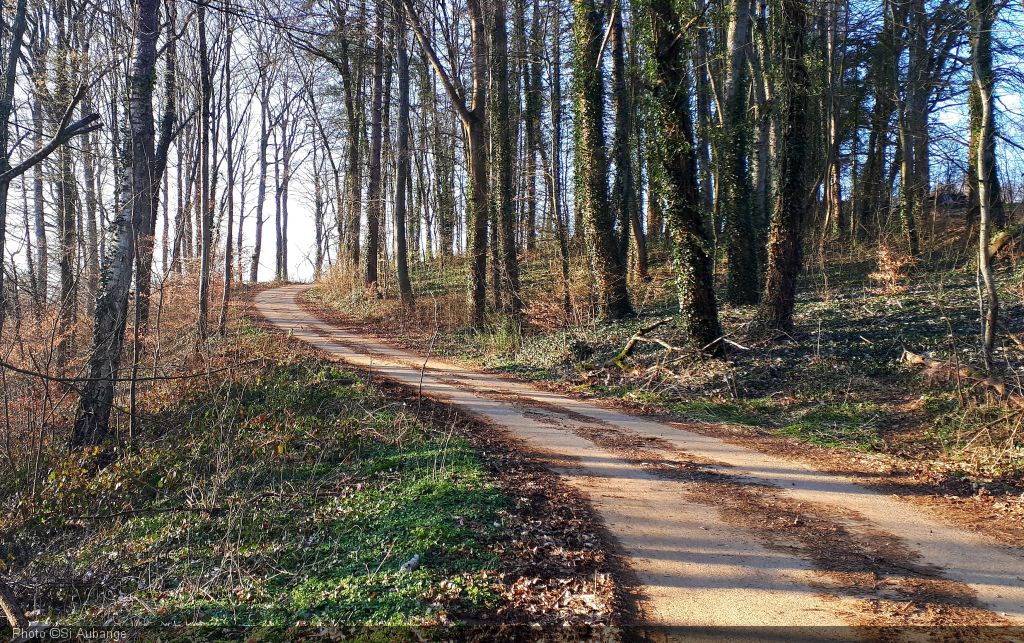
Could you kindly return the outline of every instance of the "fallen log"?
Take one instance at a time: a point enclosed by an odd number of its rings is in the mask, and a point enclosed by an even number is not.
[[[24,614],[24,611],[20,609],[11,590],[4,582],[0,581],[0,606],[12,628],[24,629],[28,627],[28,621]]]
[[[905,349],[901,358],[903,362],[925,368],[926,376],[931,380],[950,382],[955,381],[968,384],[973,388],[979,388],[990,394],[994,394],[999,400],[1019,409],[1024,409],[1024,396],[1011,392],[1005,383],[985,376],[977,370],[967,366],[958,365],[918,354]]]
[[[1024,225],[1020,224],[1015,224],[996,234],[989,243],[989,254],[994,259],[1005,249],[1011,245],[1014,241],[1024,235]]]

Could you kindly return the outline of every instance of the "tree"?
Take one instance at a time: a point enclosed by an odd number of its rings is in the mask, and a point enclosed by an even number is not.
[[[751,43],[751,20],[749,0],[733,0],[727,47],[729,55],[724,94],[723,124],[726,138],[723,145],[720,177],[727,229],[726,250],[728,257],[727,297],[733,304],[752,304],[758,301],[758,269],[755,234],[752,216],[752,199],[748,155],[751,143],[750,124],[747,114],[748,81],[747,76],[747,58]]]
[[[10,28],[11,32],[3,76],[3,86],[0,90],[0,258],[4,257],[7,227],[8,197],[12,181],[40,163],[54,152],[76,137],[87,134],[99,128],[99,114],[90,114],[76,121],[72,121],[75,109],[85,93],[83,87],[79,87],[60,116],[54,129],[55,133],[49,141],[35,149],[33,153],[16,164],[12,165],[10,143],[11,131],[11,116],[14,110],[14,97],[18,74],[18,67],[21,56],[21,49],[27,23],[27,0],[17,0]],[[7,310],[4,270],[0,268],[0,332],[2,332]]]
[[[780,113],[783,123],[779,168],[779,188],[775,200],[768,243],[767,258],[768,262],[763,295],[758,317],[766,328],[788,332],[792,330],[798,276],[802,267],[802,235],[809,194],[807,165],[809,138],[809,79],[804,58],[806,51],[807,8],[804,0],[778,0],[779,75],[783,84],[785,104]]]
[[[104,261],[100,291],[96,303],[92,346],[89,359],[88,378],[82,392],[71,439],[72,446],[79,447],[102,444],[109,434],[109,419],[124,340],[130,291],[138,237],[144,222],[150,219],[156,203],[155,193],[160,183],[159,169],[162,161],[157,158],[153,109],[153,91],[156,77],[157,41],[160,33],[159,0],[138,0],[135,19],[135,54],[128,85],[129,167],[113,227],[111,251]],[[161,144],[159,149],[166,150],[167,145]]]
[[[199,37],[199,64],[201,96],[199,141],[200,140],[199,160],[200,174],[198,208],[200,215],[200,235],[199,252],[200,262],[197,331],[197,337],[200,342],[205,340],[208,334],[209,314],[209,294],[212,256],[211,258],[213,234],[213,215],[215,204],[210,172],[211,156],[215,152],[210,143],[212,124],[211,106],[213,94],[212,79],[212,72],[207,40],[207,14],[205,5],[200,5],[197,10]]]
[[[562,171],[562,87],[560,70],[562,65],[561,52],[561,9],[560,4],[557,0],[551,3],[551,21],[550,36],[552,41],[550,67],[550,93],[549,108],[551,125],[550,158],[541,160],[548,168],[548,190],[550,197],[551,209],[559,251],[560,266],[563,286],[563,309],[567,323],[572,318],[572,310],[570,280],[569,238],[567,218],[564,213],[562,194],[563,186]]]
[[[657,132],[656,157],[664,184],[662,196],[671,239],[681,323],[690,343],[697,348],[719,352],[722,333],[718,315],[711,268],[711,240],[707,230],[698,183],[694,133],[690,103],[689,81],[685,48],[688,42],[675,0],[647,0],[644,4],[650,24],[652,51],[651,71],[652,93],[655,121],[652,136]]]
[[[573,0],[574,15],[573,32],[575,55],[574,88],[576,112],[576,159],[577,207],[582,210],[584,227],[590,253],[591,268],[596,282],[599,315],[604,319],[619,319],[633,313],[627,287],[625,266],[617,245],[614,223],[608,192],[608,162],[605,133],[604,84],[601,59],[604,30],[603,11],[594,0]]]
[[[974,96],[971,107],[978,112],[977,131],[971,133],[978,137],[973,151],[975,156],[969,160],[976,168],[977,194],[979,214],[979,268],[984,286],[982,344],[986,368],[991,368],[991,359],[999,313],[999,300],[991,265],[992,259],[989,244],[990,231],[996,215],[994,210],[999,202],[998,179],[994,162],[995,152],[994,101],[993,97],[994,77],[992,66],[992,29],[1001,6],[999,0],[972,0],[970,8],[971,14],[971,65],[973,73],[972,92]]]
[[[456,78],[447,70],[436,54],[430,39],[410,0],[402,0],[419,43],[439,78],[462,124],[466,141],[470,198],[468,203],[469,241],[471,260],[470,295],[473,325],[479,326],[484,323],[486,312],[487,229],[488,209],[488,172],[486,154],[486,79],[487,47],[482,0],[466,0],[470,20],[472,88],[468,105],[465,98],[467,93]]]
[[[626,51],[627,44],[623,20],[623,2],[616,0],[612,3],[608,34],[608,47],[612,60],[611,91],[615,125],[612,147],[612,158],[615,168],[611,191],[612,209],[617,220],[618,234],[618,251],[624,271],[628,266],[629,241],[634,201],[633,163],[631,149],[633,103],[627,70]]]
[[[401,300],[405,304],[412,304],[413,295],[409,272],[406,226],[408,200],[407,196],[411,166],[409,141],[410,135],[410,77],[406,22],[404,12],[396,3],[394,7],[395,37],[398,77],[398,120],[394,218],[395,226],[397,278]]]
[[[498,224],[498,234],[501,246],[501,271],[504,283],[505,307],[507,313],[517,325],[522,323],[523,302],[521,297],[515,229],[516,222],[513,177],[513,156],[516,151],[515,138],[510,104],[512,90],[509,79],[509,66],[507,20],[507,3],[503,0],[492,0],[491,72],[494,85],[492,130],[494,137],[494,153],[492,158],[497,175],[495,195]]]
[[[226,27],[226,38],[224,56],[224,72],[223,89],[226,117],[226,126],[229,134],[226,146],[227,177],[226,204],[227,218],[223,270],[223,287],[220,313],[218,320],[218,334],[223,335],[226,331],[227,320],[231,291],[233,284],[233,251],[234,197],[236,176],[235,169],[235,127],[233,110],[232,73],[231,55],[234,31],[234,25],[229,23]]]
[[[985,90],[992,91],[994,81],[991,31],[999,8],[999,0],[971,0],[969,8],[972,80],[968,96],[970,123],[967,182],[969,202],[968,215],[969,221],[980,220],[983,204],[981,194],[985,190],[990,225],[1001,227],[1005,221],[1001,195],[1001,187],[996,162],[996,134],[992,104],[986,105]],[[985,155],[984,167],[989,174],[985,177],[979,173],[981,165],[977,160],[981,154]],[[986,128],[984,121],[986,108],[993,119]],[[987,186],[982,186],[982,182],[987,182]]]

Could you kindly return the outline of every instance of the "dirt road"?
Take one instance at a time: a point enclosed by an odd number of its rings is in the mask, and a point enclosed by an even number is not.
[[[1024,550],[1013,549],[951,525],[913,505],[862,486],[845,476],[817,471],[804,464],[754,450],[674,426],[612,410],[512,380],[389,346],[315,318],[299,304],[304,286],[286,286],[262,292],[256,299],[257,310],[272,324],[346,362],[421,390],[423,394],[470,412],[526,444],[589,498],[624,552],[643,586],[642,610],[650,624],[704,626],[743,625],[1024,625]]]

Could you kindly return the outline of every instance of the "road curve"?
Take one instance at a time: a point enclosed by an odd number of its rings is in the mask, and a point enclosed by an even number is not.
[[[1005,547],[978,534],[945,523],[910,504],[861,486],[846,476],[817,471],[806,464],[766,454],[674,426],[609,409],[512,380],[391,346],[317,319],[299,303],[307,286],[283,286],[257,294],[255,308],[269,323],[345,362],[421,390],[423,394],[465,410],[519,439],[589,499],[624,552],[643,587],[642,611],[648,623],[667,626],[944,625],[1024,624],[1024,550]],[[849,630],[836,629],[835,638],[854,636]]]

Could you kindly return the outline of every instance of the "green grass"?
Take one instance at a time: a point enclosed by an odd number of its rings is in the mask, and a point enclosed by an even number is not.
[[[512,503],[498,488],[471,447],[461,438],[419,423],[399,406],[380,398],[356,376],[308,358],[275,366],[246,381],[225,382],[213,391],[196,391],[184,401],[147,418],[149,446],[128,452],[99,474],[90,473],[89,455],[56,469],[43,490],[39,513],[4,538],[19,542],[20,566],[40,575],[71,572],[68,586],[43,590],[39,601],[49,609],[43,620],[75,624],[155,624],[291,626],[299,622],[315,624],[402,625],[453,621],[493,608],[499,599],[493,579],[499,566],[495,543],[503,536],[503,515]],[[398,570],[413,554],[421,555],[421,566],[411,573]],[[76,520],[75,515],[115,514],[107,519]],[[46,511],[60,508],[59,518]]]
[[[683,402],[675,402],[668,405],[670,410],[684,417],[698,421],[730,423],[759,427],[770,426],[779,415],[780,411],[777,405],[773,400],[766,398],[751,399],[728,401],[717,401],[701,399]]]
[[[878,450],[882,444],[878,431],[878,425],[884,414],[876,405],[868,403],[843,403],[816,407],[802,413],[796,421],[787,424],[778,429],[779,434],[800,439],[809,443],[821,446],[868,451]]]

